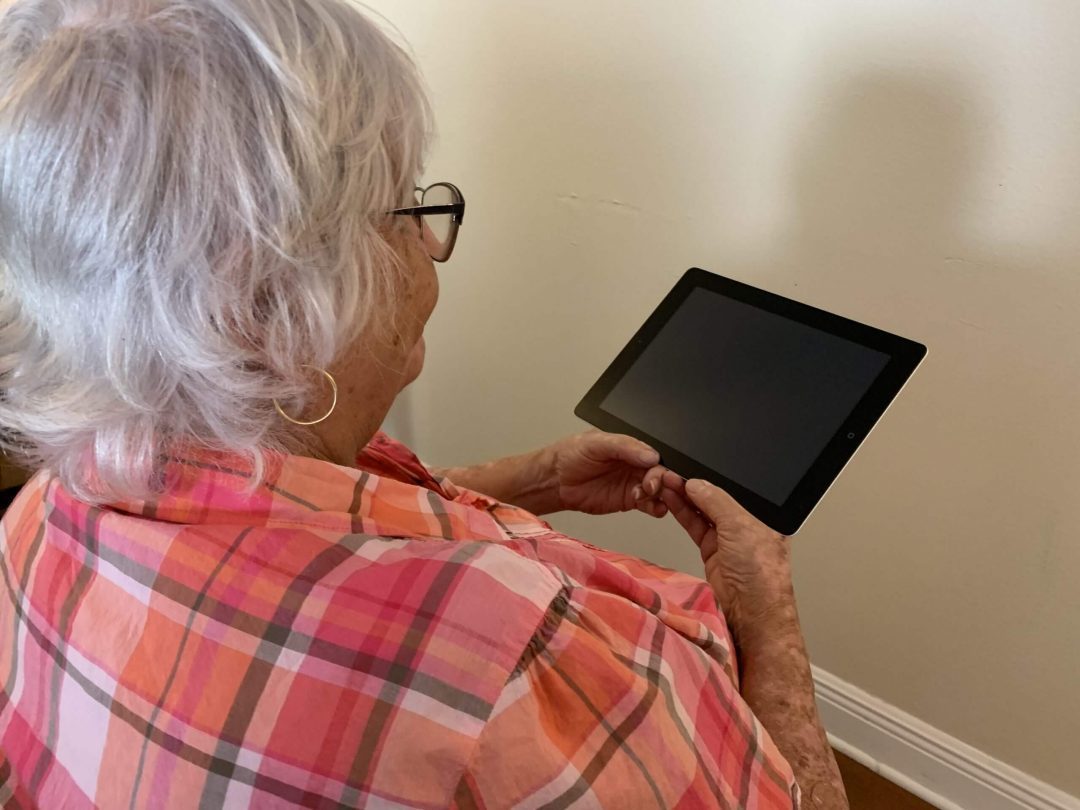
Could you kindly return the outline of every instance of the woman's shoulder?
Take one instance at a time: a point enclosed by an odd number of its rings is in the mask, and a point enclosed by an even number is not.
[[[127,762],[147,737],[165,741],[158,755],[170,760],[179,791],[201,783],[191,771],[194,754],[219,757],[232,773],[249,751],[259,750],[260,776],[284,791],[311,789],[313,773],[328,790],[346,783],[373,790],[404,762],[427,762],[429,752],[445,765],[446,778],[464,768],[502,691],[562,589],[546,567],[495,541],[383,535],[312,521],[196,519],[163,520],[148,507],[136,512],[82,503],[41,480],[33,483],[4,523],[5,542],[20,552],[4,556],[10,586],[22,591],[2,603],[22,606],[17,615],[0,607],[4,626],[33,623],[33,632],[16,632],[21,654],[0,663],[0,683],[12,681],[6,666],[19,666],[19,682],[39,684],[34,693],[14,697],[11,712],[44,742],[46,728],[33,728],[34,705],[56,705],[57,757],[81,757],[75,738],[90,733],[107,743],[102,762]],[[414,783],[394,785],[412,803],[448,805],[454,786],[427,772]],[[45,639],[62,661],[52,678],[53,660],[34,653],[35,639]],[[230,739],[229,746],[191,752],[192,740]],[[82,773],[85,763],[61,762],[72,773]],[[128,772],[115,774],[121,795]],[[137,724],[110,720],[110,716],[137,718]]]

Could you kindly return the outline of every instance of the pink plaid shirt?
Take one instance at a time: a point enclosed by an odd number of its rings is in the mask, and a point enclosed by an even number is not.
[[[524,511],[435,479],[404,447],[379,434],[352,469],[302,457],[275,457],[265,482],[251,490],[249,470],[235,458],[192,452],[167,463],[168,491],[151,501],[90,506],[74,498],[49,474],[35,477],[4,517],[0,539],[0,806],[14,808],[420,807],[425,808],[587,807],[791,808],[799,795],[790,769],[738,693],[731,639],[706,582],[570,539]]]

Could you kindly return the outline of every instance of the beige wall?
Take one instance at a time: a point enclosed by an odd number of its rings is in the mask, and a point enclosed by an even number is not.
[[[454,262],[440,269],[443,299],[429,328],[429,367],[393,420],[430,462],[464,463],[528,448],[580,428],[571,408],[683,270],[697,264],[924,341],[931,357],[797,538],[798,589],[812,655],[820,666],[1038,778],[1080,795],[1075,749],[1080,725],[1080,319],[1080,5],[1073,0],[848,0],[738,2],[727,0],[378,1],[373,5],[397,24],[412,43],[433,91],[441,132],[429,177],[459,182],[470,205]],[[569,516],[555,522],[573,534],[696,571],[695,552],[675,526],[636,516],[592,519]]]

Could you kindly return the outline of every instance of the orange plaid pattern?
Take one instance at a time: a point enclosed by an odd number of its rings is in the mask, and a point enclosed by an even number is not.
[[[92,506],[77,501],[47,474],[36,477],[7,512],[0,538],[0,807],[17,808],[462,807],[706,807],[791,808],[799,801],[791,770],[738,694],[731,641],[708,586],[700,580],[572,540],[526,512],[436,479],[403,447],[380,434],[362,453],[355,469],[299,457],[274,457],[266,480],[252,489],[250,471],[237,459],[198,452],[168,460],[166,492],[152,501]]]

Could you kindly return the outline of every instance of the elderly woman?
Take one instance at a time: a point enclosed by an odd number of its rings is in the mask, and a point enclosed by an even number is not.
[[[14,0],[0,19],[0,422],[7,447],[41,469],[6,513],[0,538],[0,804],[51,808],[116,807],[792,807],[843,807],[843,790],[814,708],[809,670],[792,594],[787,541],[756,523],[721,491],[663,470],[653,450],[628,438],[589,432],[528,455],[436,474],[378,429],[393,401],[424,364],[423,330],[438,297],[434,262],[449,259],[466,204],[456,186],[435,183],[417,194],[429,117],[416,71],[402,50],[343,0]],[[535,515],[571,508],[601,514],[637,507],[658,517],[670,511],[702,551],[706,582],[577,542],[553,530]]]

